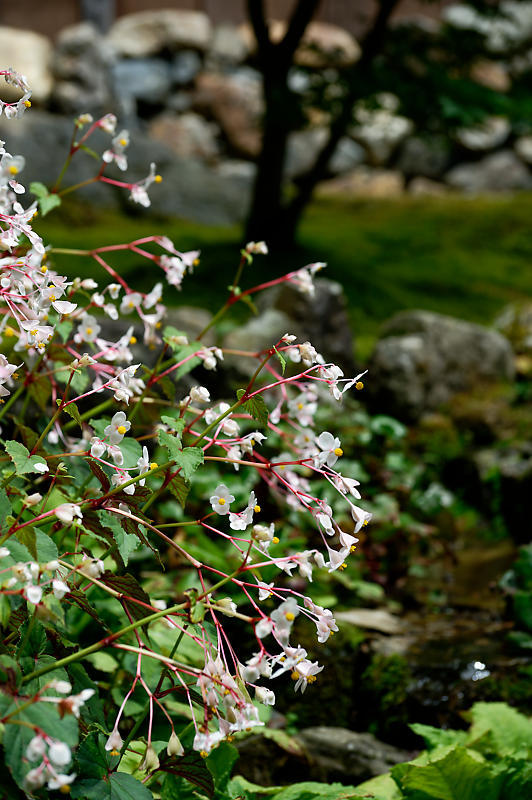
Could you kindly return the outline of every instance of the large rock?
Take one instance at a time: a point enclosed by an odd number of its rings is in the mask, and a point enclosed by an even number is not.
[[[114,110],[114,104],[111,75],[112,52],[94,26],[86,22],[64,28],[60,33],[56,42],[53,64],[53,69],[56,81],[53,94],[53,100],[55,107],[65,114],[74,115],[87,112],[99,116],[108,111]]]
[[[520,137],[515,141],[514,146],[515,151],[520,159],[527,164],[532,165],[532,135],[529,135]]]
[[[51,71],[52,51],[52,44],[48,38],[38,33],[5,26],[0,26],[0,50],[3,67],[12,67],[25,76],[32,91],[32,101],[39,104],[44,104],[48,99],[52,89],[53,79]],[[18,100],[21,95],[20,91],[14,87],[4,84],[2,79],[1,97],[8,102]]]
[[[511,132],[511,124],[507,118],[498,116],[500,117],[488,117],[483,122],[471,127],[458,129],[456,133],[456,138],[459,143],[468,149],[474,151],[488,151],[496,148],[503,144],[508,138]]]
[[[298,334],[300,342],[309,340],[325,359],[341,366],[347,376],[355,370],[353,354],[354,342],[347,311],[347,303],[341,284],[324,278],[314,279],[315,291],[314,298],[302,293],[291,284],[286,282],[264,292],[258,298],[259,309],[269,308],[284,314],[289,319],[289,327],[281,333],[288,332]]]
[[[378,97],[381,107],[377,109],[366,108],[363,104],[356,108],[354,113],[355,123],[350,130],[350,135],[366,149],[370,162],[376,166],[381,166],[387,163],[400,144],[413,132],[414,125],[412,121],[396,113],[399,101],[395,96],[388,93],[381,93]]]
[[[139,104],[151,107],[164,105],[172,83],[170,65],[162,59],[150,58],[133,58],[118,60],[113,67],[113,80],[115,92],[124,107],[127,116],[136,113]]]
[[[528,0],[502,0],[496,7],[497,14],[491,15],[483,14],[472,6],[460,3],[444,9],[443,16],[446,21],[455,27],[464,30],[471,30],[484,35],[487,49],[494,53],[504,53],[513,49],[526,42],[532,35],[532,2]]]
[[[344,29],[332,24],[314,21],[307,26],[301,42],[294,55],[294,63],[300,66],[315,68],[319,69],[331,66],[349,66],[357,62],[361,53],[360,47],[352,35]],[[279,20],[269,20],[269,27],[270,37],[274,43],[279,43],[286,33],[286,22]],[[251,26],[245,24],[239,30],[250,52],[256,49],[256,41]]]
[[[347,197],[393,198],[401,196],[404,191],[405,182],[403,174],[399,171],[374,168],[366,166],[360,166],[337,177],[321,182],[318,186],[318,194],[323,197],[334,197],[338,196]]]
[[[498,332],[461,320],[428,311],[406,311],[395,315],[385,326],[368,365],[370,378],[367,382],[368,394],[374,406],[393,415],[414,421],[427,412],[435,410],[449,401],[455,393],[468,390],[476,384],[512,379],[515,371],[513,353],[509,342]]]
[[[431,179],[439,178],[449,165],[450,152],[449,143],[444,137],[434,136],[423,138],[419,136],[413,136],[406,139],[400,150],[398,159],[395,165],[397,169],[404,173],[407,177],[420,176]]]
[[[490,155],[477,162],[460,164],[452,168],[445,176],[445,182],[454,188],[470,193],[475,193],[491,191],[507,191],[524,190],[532,188],[532,174],[512,150],[503,150]]]
[[[174,55],[171,68],[171,76],[174,83],[179,86],[186,86],[192,84],[194,80],[202,68],[203,64],[201,56],[194,50],[181,50]]]
[[[253,69],[243,68],[229,74],[210,73],[206,72],[199,75],[196,84],[195,108],[201,113],[212,116],[221,126],[231,148],[236,154],[246,158],[256,158],[260,151],[262,135],[261,128],[261,120],[264,108],[260,75]]]
[[[379,740],[370,733],[360,733],[337,727],[318,726],[304,729],[296,736],[296,740],[303,745],[310,761],[315,780],[345,780],[351,783],[357,783],[387,772],[396,764],[406,761],[411,757],[410,753]]]
[[[310,169],[327,140],[329,133],[327,128],[317,127],[306,130],[294,132],[289,134],[285,165],[285,175],[290,178],[298,176]],[[333,174],[346,173],[363,163],[365,156],[365,151],[361,146],[348,137],[342,137],[329,163],[329,172]]]
[[[245,61],[249,53],[249,44],[243,34],[241,29],[235,26],[227,24],[223,24],[218,26],[214,29],[212,41],[209,53],[209,57],[217,64],[224,66],[228,65],[233,66],[239,65]]]
[[[179,156],[215,160],[220,152],[218,141],[219,129],[215,123],[209,122],[199,115],[192,112],[179,115],[169,112],[164,112],[153,119],[149,127],[149,135],[155,140],[163,143]]]
[[[109,32],[108,39],[119,56],[142,58],[156,54],[166,50],[174,51],[180,48],[192,48],[203,52],[208,49],[212,35],[211,24],[207,15],[202,12],[172,9],[142,11],[125,15],[117,19]]]
[[[521,354],[532,355],[532,302],[524,302],[526,303],[513,304],[505,307],[498,316],[494,323],[495,328],[499,331],[510,341],[515,352]]]

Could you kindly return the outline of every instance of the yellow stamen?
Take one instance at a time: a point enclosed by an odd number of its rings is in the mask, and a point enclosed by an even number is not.
[[[60,794],[61,793],[66,794],[70,793],[71,789],[71,786],[68,784],[63,784],[63,785],[59,787]]]
[[[51,294],[49,298],[51,302],[55,302],[56,300],[56,296],[53,294]]]
[[[356,545],[351,545],[350,550],[351,554],[352,553],[356,551]]]
[[[223,505],[222,506],[226,504],[226,502],[225,498],[221,497],[218,501],[219,505]]]
[[[357,383],[356,381],[355,388],[357,390],[361,390],[364,388],[364,384],[362,381],[358,381]]]
[[[200,751],[200,756],[203,758],[207,758],[208,756],[208,752],[204,750]]]
[[[129,342],[132,346],[133,345],[137,343],[137,338],[135,336],[131,336]]]
[[[161,327],[162,322],[161,324],[161,322],[157,322],[155,325],[156,330],[157,329],[160,329]]]
[[[119,144],[123,147],[127,146],[128,142],[127,139],[123,138],[119,140]]]
[[[93,329],[90,327],[86,329],[86,334],[90,336],[93,332]]]
[[[128,304],[127,304],[129,308],[134,308],[134,303],[131,301],[130,300]]]
[[[316,680],[316,676],[312,675],[310,675],[309,677],[308,675],[307,682],[310,683],[314,683]]]
[[[157,462],[151,462],[150,465],[150,470],[154,470],[158,468],[158,466]]]
[[[118,425],[117,432],[121,435],[125,435],[125,434],[127,431],[126,427],[122,425],[120,425],[119,427]]]
[[[161,175],[157,174],[156,176],[155,174],[154,181],[155,183],[159,183],[162,182],[163,179]]]
[[[334,449],[333,453],[337,456],[339,457],[343,455],[343,451],[342,448],[338,447]]]
[[[38,332],[37,329],[32,329],[34,330],[30,330],[30,334],[33,336],[37,335]]]
[[[345,570],[347,568],[347,564],[344,562],[337,568],[341,571]]]
[[[288,621],[292,621],[295,619],[295,615],[291,612],[287,612],[285,615],[285,617]]]
[[[26,108],[30,108],[31,106],[32,105],[30,100],[25,100],[24,103],[23,103]]]
[[[275,535],[272,539],[272,543],[276,544],[279,543],[279,538],[276,536]]]
[[[48,270],[48,268],[44,265],[40,268],[41,273],[46,274],[46,273]]]
[[[304,407],[303,403],[299,402],[297,406],[299,410],[302,410]]]
[[[291,673],[291,679],[295,681],[296,681],[300,678],[300,674],[295,670]]]
[[[7,325],[4,332],[6,336],[10,337],[14,337],[16,334],[15,330],[12,327],[8,326]]]
[[[120,755],[120,751],[113,749],[110,753],[111,756],[118,756]]]
[[[259,513],[261,510],[261,508],[258,504],[254,506],[254,511],[255,513]]]
[[[197,258],[193,260],[193,266],[198,266],[200,262],[200,260],[201,259]]]
[[[8,170],[11,175],[15,175],[17,174],[19,170],[18,169],[15,165],[11,165],[8,169]]]

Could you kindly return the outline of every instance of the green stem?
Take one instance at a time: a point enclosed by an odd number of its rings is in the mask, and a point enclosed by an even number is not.
[[[80,415],[81,420],[83,421],[91,417],[95,417],[114,403],[114,398],[109,398]],[[77,425],[77,423],[75,420],[71,420],[62,426],[64,430],[68,430]]]

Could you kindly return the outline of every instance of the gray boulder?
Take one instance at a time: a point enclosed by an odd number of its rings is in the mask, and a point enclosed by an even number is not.
[[[415,420],[447,403],[455,393],[468,390],[478,383],[512,379],[515,373],[514,356],[509,342],[498,332],[461,320],[428,311],[406,311],[395,315],[385,326],[369,362],[368,396],[375,407],[402,418]]]
[[[178,115],[168,111],[164,112],[153,119],[149,127],[149,135],[154,139],[163,143],[179,156],[184,157],[193,157],[210,160],[215,159],[219,154],[218,134],[219,130],[215,123],[209,122],[199,115],[191,112]]]
[[[133,58],[142,58],[157,54],[165,50],[175,51],[181,48],[191,48],[203,51],[208,49],[211,37],[211,26],[208,16],[202,12],[186,10],[163,9],[161,10],[149,10],[125,15],[116,20],[109,33],[108,39],[118,55]]]
[[[417,176],[433,179],[439,178],[449,165],[449,145],[444,137],[433,136],[429,138],[424,138],[417,136],[412,136],[405,141],[401,149],[395,166],[408,177]]]
[[[446,183],[454,188],[470,193],[475,193],[491,191],[505,191],[524,190],[532,188],[532,174],[512,150],[503,150],[487,156],[478,162],[462,164],[453,167],[445,176]]]
[[[110,69],[113,59],[113,53],[94,26],[87,22],[76,24],[61,30],[56,42],[53,63],[53,71],[55,78],[55,84],[53,92],[53,103],[63,114],[74,115],[87,112],[97,116],[113,109],[114,104]]]
[[[171,67],[171,77],[173,82],[179,86],[186,86],[192,83],[202,67],[203,63],[200,55],[194,50],[181,50],[174,55]]]
[[[115,93],[124,107],[128,116],[137,111],[137,103],[142,103],[151,106],[159,106],[163,105],[168,95],[172,82],[170,65],[165,60],[153,58],[137,59],[121,59],[113,65],[112,76]]]
[[[295,739],[302,744],[310,761],[315,780],[347,780],[351,783],[357,783],[387,772],[394,766],[409,759],[411,754],[379,740],[370,733],[360,733],[337,727],[318,726],[302,730]]]
[[[0,51],[2,55],[3,68],[10,66],[25,76],[32,91],[32,103],[37,104],[43,104],[48,100],[52,89],[53,78],[51,73],[52,43],[47,37],[33,31],[9,27],[1,25],[0,30]],[[4,83],[2,78],[2,99],[11,102],[20,99],[21,92],[15,87]]]

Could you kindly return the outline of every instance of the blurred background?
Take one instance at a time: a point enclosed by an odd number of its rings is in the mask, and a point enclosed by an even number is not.
[[[220,306],[243,242],[266,239],[271,253],[254,262],[247,286],[319,260],[329,265],[313,299],[282,290],[270,293],[254,311],[239,311],[237,331],[219,328],[219,343],[260,349],[288,330],[306,338],[348,373],[368,367],[367,388],[341,410],[324,410],[323,425],[340,426],[346,473],[361,480],[374,519],[349,570],[317,581],[317,601],[337,609],[346,629],[324,647],[329,666],[315,704],[281,701],[282,726],[331,725],[330,708],[341,686],[344,701],[334,714],[337,726],[368,732],[396,748],[418,746],[408,722],[464,727],[462,712],[476,700],[501,700],[531,713],[532,591],[531,501],[532,491],[532,236],[532,2],[473,0],[468,4],[406,0],[195,0],[162,4],[156,0],[21,0],[0,5],[0,49],[3,61],[26,74],[33,89],[32,110],[16,123],[0,117],[0,135],[9,151],[27,157],[22,182],[54,183],[68,149],[74,115],[114,112],[131,135],[128,176],[138,181],[154,160],[164,183],[150,187],[152,206],[144,211],[102,183],[90,186],[36,226],[42,235],[65,247],[109,244],[160,231],[172,237],[179,249],[202,248],[202,262],[180,295],[166,296],[179,328]],[[273,781],[296,773],[287,753],[275,755],[268,775],[263,749],[247,756],[250,777]],[[129,253],[118,265],[128,279],[147,290],[155,280]],[[94,161],[83,152],[66,174],[73,184],[94,173]],[[361,766],[335,766],[336,773],[359,781],[375,772],[361,749]],[[82,264],[69,257],[60,271],[77,275]],[[401,758],[383,748],[381,768]],[[285,521],[295,537],[296,521]]]

